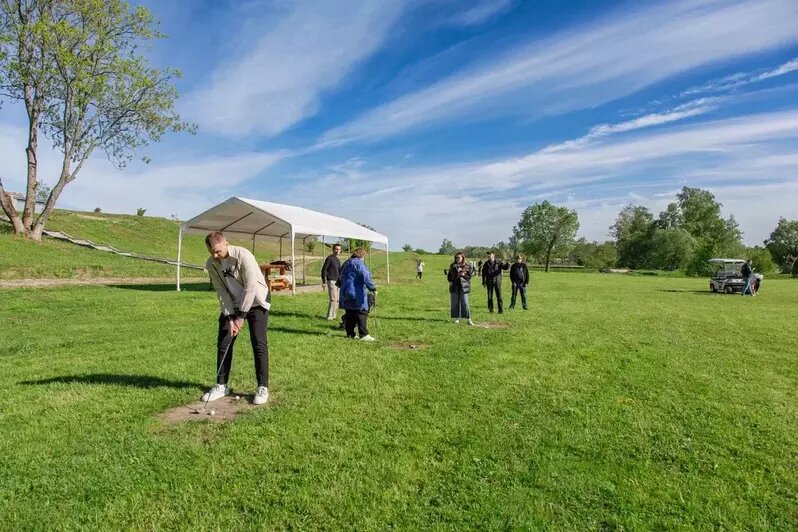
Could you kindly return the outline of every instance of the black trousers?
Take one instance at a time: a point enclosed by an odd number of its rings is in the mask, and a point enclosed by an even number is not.
[[[368,312],[363,311],[346,309],[344,319],[347,337],[354,338],[355,336],[355,328],[357,325],[358,333],[361,338],[368,335],[367,322]]]
[[[488,308],[492,313],[494,306],[494,301],[493,297],[495,292],[497,302],[498,312],[501,313],[503,312],[503,303],[501,291],[501,281],[497,282],[488,282],[486,285],[487,289],[488,301]]]
[[[267,335],[269,311],[262,307],[258,306],[251,309],[246,316],[254,356],[255,372],[258,385],[268,387],[268,344]],[[217,368],[218,374],[217,383],[227,385],[232,364],[234,345],[237,337],[230,338],[228,324],[230,318],[220,314],[217,344]]]
[[[518,283],[512,282],[512,289],[511,308],[515,307],[517,293],[521,292],[520,293],[521,297],[521,302],[524,309],[527,309],[526,290],[526,286],[522,283]]]

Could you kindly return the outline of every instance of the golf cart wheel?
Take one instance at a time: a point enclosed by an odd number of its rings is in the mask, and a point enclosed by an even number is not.
[[[728,294],[733,294],[734,292],[734,288],[730,286],[726,286],[728,287],[725,287],[725,293]]]
[[[710,288],[711,292],[716,293],[717,291],[716,286],[715,288],[714,284],[710,284]]]

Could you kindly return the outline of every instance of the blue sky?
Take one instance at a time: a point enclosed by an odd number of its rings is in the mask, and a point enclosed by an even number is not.
[[[171,38],[157,43],[149,52],[154,63],[182,69],[180,110],[184,117],[199,124],[198,135],[172,135],[146,152],[153,160],[116,171],[99,153],[64,192],[62,206],[130,213],[143,206],[150,214],[191,216],[232,195],[294,204],[352,218],[389,235],[393,249],[405,244],[436,250],[444,236],[458,245],[494,243],[507,238],[525,206],[546,199],[578,210],[582,236],[603,241],[618,210],[630,202],[661,211],[683,185],[709,188],[741,224],[747,244],[761,244],[781,216],[798,219],[798,3],[794,0],[701,0],[654,2],[478,0],[250,0],[154,0],[146,2]],[[0,168],[10,189],[22,189],[24,167],[19,108],[0,109]],[[44,177],[55,174],[56,158],[43,154]]]

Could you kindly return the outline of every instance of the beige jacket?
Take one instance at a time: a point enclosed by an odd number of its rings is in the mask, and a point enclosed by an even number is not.
[[[263,274],[253,254],[245,248],[228,245],[228,258],[223,261],[233,263],[228,273],[242,288],[239,295],[228,287],[223,270],[222,261],[216,260],[210,257],[206,263],[206,269],[209,274],[211,282],[217,294],[222,314],[226,316],[244,317],[253,306],[260,306],[269,311],[270,304],[267,300],[268,290]]]

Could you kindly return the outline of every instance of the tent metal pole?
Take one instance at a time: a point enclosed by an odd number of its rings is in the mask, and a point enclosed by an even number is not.
[[[254,256],[255,250],[256,238],[256,234],[254,233],[253,232],[252,243],[252,252]]]
[[[177,255],[177,262],[176,285],[176,289],[178,292],[181,291],[180,283],[181,265],[182,240],[183,232],[183,228],[182,224],[179,228],[178,244]]]
[[[303,238],[303,286],[306,285],[306,253],[305,255],[306,246],[305,242],[307,238],[307,236]]]
[[[279,260],[282,260],[282,254],[283,256],[282,250],[283,242],[283,238],[281,235],[280,239],[279,250]]]
[[[292,295],[296,295],[296,282],[295,259],[295,236],[293,226],[291,226],[291,230],[290,234],[291,240],[291,255],[292,277]]]

